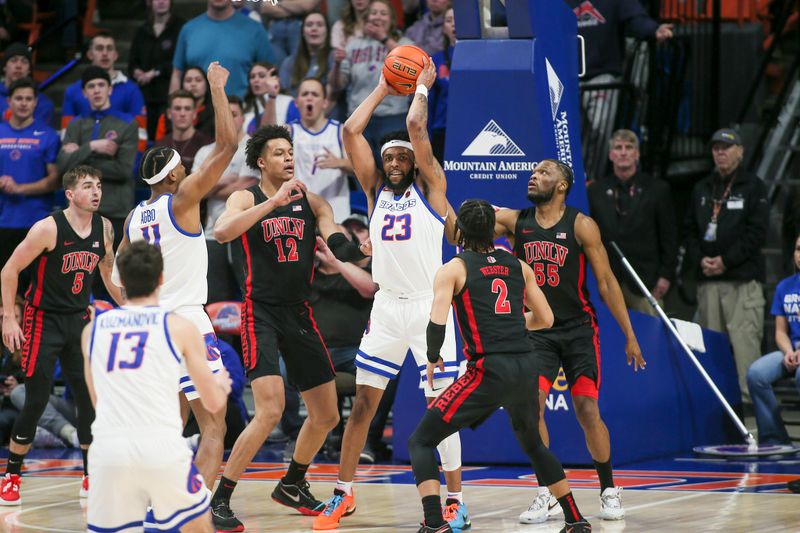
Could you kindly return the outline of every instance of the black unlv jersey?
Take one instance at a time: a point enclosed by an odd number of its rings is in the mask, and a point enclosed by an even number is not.
[[[242,292],[247,299],[271,304],[290,305],[304,302],[310,298],[316,247],[316,218],[305,195],[301,198],[274,210],[249,229],[237,239],[242,251],[245,277]],[[269,200],[258,184],[246,189],[253,194],[256,205]]]
[[[524,312],[525,283],[521,265],[516,257],[503,250],[496,250],[489,253],[465,251],[457,255],[465,264],[467,273],[465,285],[453,299],[458,323],[465,345],[464,352],[468,359],[475,360],[491,354],[514,353],[528,353],[531,349],[526,332]]]
[[[580,245],[576,240],[574,228],[576,219],[580,211],[573,207],[567,205],[563,217],[551,228],[542,228],[535,219],[535,206],[520,211],[514,232],[515,238],[514,253],[521,259],[530,265],[534,272],[536,281],[543,292],[554,314],[554,327],[577,320],[593,318],[595,313],[586,284],[586,258]]]
[[[32,277],[31,283],[25,295],[28,304],[46,311],[69,313],[84,311],[89,307],[92,287],[98,264],[105,254],[105,247],[102,217],[98,213],[93,214],[91,232],[86,238],[82,238],[76,233],[67,220],[63,210],[52,215],[57,226],[56,243],[54,249],[40,255],[31,267]]]

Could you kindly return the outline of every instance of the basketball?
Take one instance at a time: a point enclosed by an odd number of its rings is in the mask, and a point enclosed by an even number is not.
[[[413,93],[416,88],[416,80],[424,67],[428,57],[427,53],[418,47],[411,45],[403,45],[397,47],[390,52],[384,60],[383,73],[384,77],[389,85],[398,92],[405,95]]]

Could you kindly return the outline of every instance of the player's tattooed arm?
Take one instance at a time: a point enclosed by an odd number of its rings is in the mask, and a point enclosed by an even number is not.
[[[575,236],[589,262],[597,280],[598,291],[625,335],[626,339],[626,345],[625,349],[628,365],[634,364],[634,370],[645,369],[645,362],[632,327],[622,293],[618,282],[610,266],[607,252],[602,242],[599,228],[593,219],[580,213],[574,222]]]
[[[112,274],[114,269],[115,257],[113,246],[115,236],[115,232],[113,226],[109,220],[103,217],[103,226],[105,250],[105,254],[99,265],[100,275],[109,294],[118,305],[124,304],[125,299],[119,286],[114,283]]]

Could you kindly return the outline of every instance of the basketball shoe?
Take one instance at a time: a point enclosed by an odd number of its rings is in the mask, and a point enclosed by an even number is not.
[[[310,486],[307,480],[303,479],[296,484],[286,484],[281,479],[273,491],[271,496],[274,501],[285,506],[295,509],[302,514],[308,516],[316,516],[321,513],[325,505],[314,497],[310,491]]]
[[[455,499],[447,498],[443,513],[443,517],[448,523],[454,533],[460,533],[471,528],[471,523],[466,505],[466,504]]]
[[[21,504],[20,491],[21,478],[19,475],[6,473],[0,482],[0,505],[7,506],[15,506]]]
[[[79,491],[79,498],[88,498],[89,492],[89,475],[83,475],[82,480],[81,487]]]
[[[591,525],[587,520],[582,520],[573,524],[565,523],[564,527],[561,529],[560,533],[587,533],[592,531]]]
[[[547,487],[540,487],[538,494],[527,510],[520,514],[518,522],[527,524],[542,523],[549,519],[554,518],[560,515],[561,509],[557,499],[552,495]]]
[[[445,524],[436,528],[428,526],[423,522],[420,528],[417,533],[452,533],[453,531],[449,524],[445,522]]]
[[[324,508],[320,514],[315,517],[313,524],[313,530],[317,531],[338,529],[341,518],[355,513],[356,509],[354,494],[348,495],[343,491],[335,488],[333,497],[324,503]]]
[[[211,511],[213,524],[216,532],[225,533],[241,532],[245,530],[243,523],[237,519],[231,509],[228,501],[222,500],[211,502]]]
[[[622,505],[622,499],[621,497],[622,487],[607,487],[602,493],[600,497],[601,505],[601,510],[598,516],[602,519],[607,520],[622,520],[625,516],[625,511]]]

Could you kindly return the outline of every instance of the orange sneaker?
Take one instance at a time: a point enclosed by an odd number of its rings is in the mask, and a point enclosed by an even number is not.
[[[341,490],[335,488],[333,497],[325,502],[325,507],[321,513],[315,517],[313,525],[313,530],[317,531],[322,530],[331,530],[338,529],[341,518],[352,515],[356,510],[354,494],[348,495]]]
[[[0,505],[7,506],[15,506],[21,504],[20,491],[21,478],[19,475],[6,473],[0,482]]]
[[[79,493],[79,497],[82,498],[88,498],[89,492],[89,477],[88,475],[84,475],[82,479],[81,487]]]

